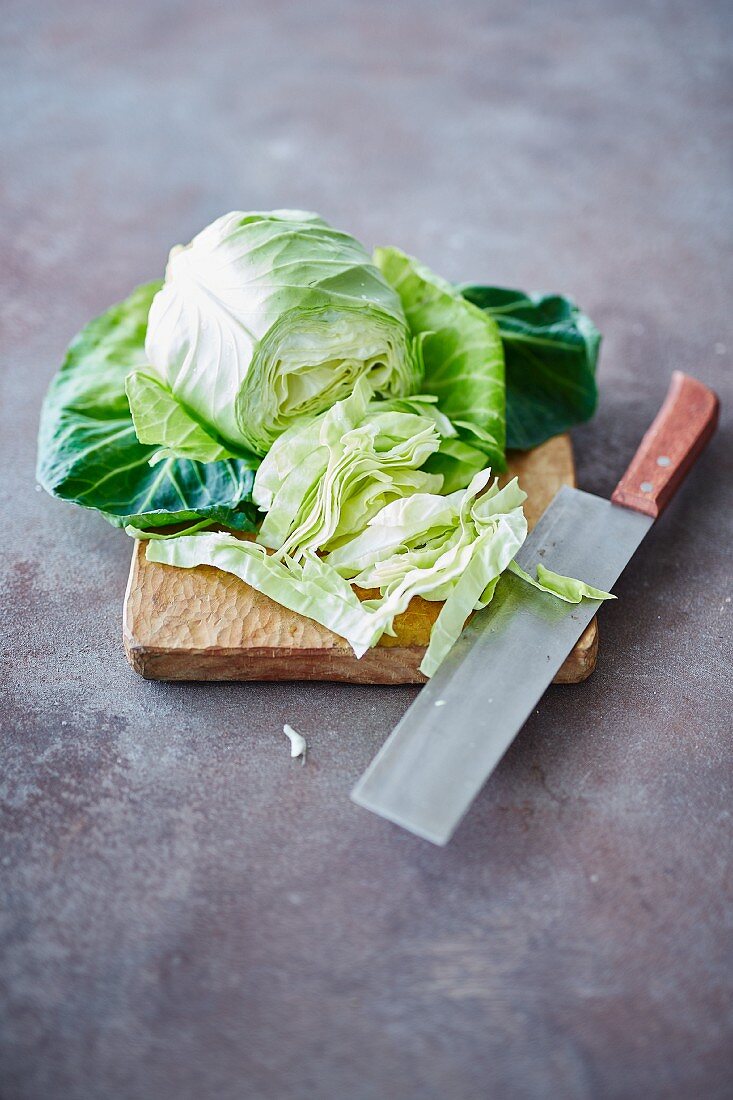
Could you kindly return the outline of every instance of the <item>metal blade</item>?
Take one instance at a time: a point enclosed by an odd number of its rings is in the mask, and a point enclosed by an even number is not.
[[[574,606],[534,589],[511,574],[504,577],[490,606],[476,614],[431,681],[424,687],[353,790],[353,801],[436,844],[445,844],[601,604],[587,599]],[[516,557],[519,565],[534,576],[538,561],[555,572],[582,579],[594,587],[610,590],[652,524],[651,518],[567,486],[558,493]]]

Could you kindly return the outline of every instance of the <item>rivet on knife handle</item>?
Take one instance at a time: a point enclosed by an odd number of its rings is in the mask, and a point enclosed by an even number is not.
[[[709,387],[679,371],[674,371],[664,404],[643,439],[630,465],[618,484],[611,498],[614,503],[642,512],[656,519],[667,505],[714,432],[718,421],[719,407],[718,397]]]

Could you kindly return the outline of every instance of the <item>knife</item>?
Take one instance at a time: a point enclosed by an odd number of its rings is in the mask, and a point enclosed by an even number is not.
[[[353,801],[436,845],[445,845],[601,604],[585,598],[579,605],[566,604],[507,573],[489,606],[475,615],[437,671],[402,718],[352,792]],[[610,589],[716,429],[720,404],[715,393],[699,381],[675,371],[663,405],[609,501],[569,487],[560,489],[517,555],[517,563],[533,575],[539,561],[552,571],[578,578],[604,590]]]

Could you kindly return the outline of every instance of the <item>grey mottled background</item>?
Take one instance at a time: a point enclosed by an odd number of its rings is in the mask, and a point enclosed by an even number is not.
[[[731,1093],[731,603],[731,22],[728,2],[419,2],[199,3],[6,0],[2,10],[2,222],[0,229],[2,400],[2,729],[3,1026],[0,1095],[17,1098],[471,1100],[475,1098],[722,1097]],[[414,695],[412,689],[290,685],[169,686],[139,681],[123,662],[119,621],[131,544],[100,519],[34,492],[34,440],[40,399],[70,337],[91,316],[162,270],[168,248],[229,208],[312,207],[371,243],[396,242],[450,277],[572,293],[604,330],[598,418],[575,433],[580,486],[608,494],[661,401],[673,367],[713,383],[727,402],[719,435],[618,586],[619,601],[602,612],[600,667],[585,686],[551,689],[447,850],[436,850],[352,806],[347,792]],[[309,766],[291,765],[281,727],[287,719],[310,738]]]

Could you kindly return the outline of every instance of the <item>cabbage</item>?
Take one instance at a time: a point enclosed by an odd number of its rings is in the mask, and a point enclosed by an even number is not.
[[[144,343],[149,307],[161,283],[152,283],[142,287],[89,323],[74,340],[44,400],[39,431],[37,478],[42,487],[54,496],[96,510],[115,526],[154,527],[200,520],[215,521],[238,530],[254,530],[251,494],[254,477],[252,457],[215,459],[212,450],[195,453],[190,418],[183,428],[185,412],[179,409],[178,430],[181,438],[186,437],[186,451],[178,458],[141,442],[132,419],[125,389],[125,377],[146,367]],[[167,420],[172,410],[158,404],[160,421]],[[165,398],[165,392],[158,386],[153,405]],[[205,447],[201,437],[196,438],[196,446]]]
[[[482,286],[457,289],[396,248],[378,248],[372,262],[360,244],[313,215],[292,210],[268,213],[226,215],[201,232],[189,246],[172,250],[166,281],[146,284],[92,322],[74,339],[44,401],[38,451],[37,480],[52,495],[97,510],[112,523],[142,528],[207,519],[238,529],[252,529],[251,485],[260,457],[284,430],[303,427],[310,448],[309,421],[351,394],[360,376],[396,411],[432,417],[442,442],[421,469],[442,479],[443,494],[464,488],[486,466],[503,469],[505,434],[510,447],[531,447],[592,414],[596,399],[595,370],[600,334],[569,299]],[[504,423],[504,360],[508,374]]]
[[[508,448],[528,450],[590,418],[595,410],[598,396],[595,376],[601,340],[600,334],[590,318],[569,298],[554,294],[527,294],[521,291],[488,286],[464,285],[460,289],[464,297],[495,319],[502,339],[506,369],[507,409],[506,435]]]
[[[521,506],[526,497],[515,478],[501,490],[496,481],[486,490],[491,471],[487,469],[473,478],[468,488],[445,497],[415,497],[388,505],[373,519],[365,532],[327,557],[328,563],[359,587],[379,589],[381,600],[374,607],[386,631],[392,633],[394,618],[405,610],[415,594],[431,601],[445,601],[431,634],[430,642],[420,670],[431,676],[459,635],[471,611],[486,605],[491,600],[496,582],[512,560],[526,538],[527,526]]]
[[[429,675],[437,668],[473,610],[487,605],[505,569],[562,600],[605,599],[607,594],[538,566],[535,580],[512,561],[527,532],[517,480],[500,489],[489,468],[504,469],[506,435],[505,352],[509,374],[511,442],[534,443],[590,414],[594,404],[598,333],[568,300],[471,286],[462,293],[397,248],[378,248],[372,261],[356,240],[302,210],[225,215],[171,254],[164,283],[148,284],[86,327],[74,341],[44,403],[39,444],[38,480],[53,494],[95,509],[136,537],[149,539],[148,558],[184,568],[204,563],[229,571],[285,606],[314,619],[346,638],[359,656],[380,639],[416,595],[443,603],[421,668]],[[205,529],[219,523],[234,530],[255,530],[254,507],[265,513],[255,544]],[[359,602],[356,587],[378,590],[379,597]]]
[[[418,340],[424,367],[424,389],[436,397],[442,411],[458,428],[458,438],[448,438],[427,467],[443,476],[445,490],[467,486],[473,475],[488,465],[502,471],[505,467],[506,409],[504,352],[498,324],[492,316],[464,298],[460,291],[415,259],[393,247],[375,249],[375,263],[399,295],[413,336]]]
[[[387,402],[372,402],[369,382],[362,376],[350,397],[336,404],[330,411],[301,425],[295,425],[278,439],[256,473],[252,500],[266,512],[257,541],[277,551],[277,556],[298,559],[307,551],[324,550],[357,532],[388,502],[417,492],[438,492],[443,478],[418,469],[441,444],[437,424],[429,403],[409,402],[405,408],[417,408],[421,412],[397,411]]]
[[[283,210],[266,213],[233,212],[220,218],[197,235],[189,245],[171,250],[164,286],[155,297],[150,310],[145,348],[152,373],[186,414],[179,440],[172,431],[174,420],[159,400],[161,415],[157,430],[148,403],[150,383],[133,375],[126,387],[134,421],[145,431],[145,440],[188,455],[193,420],[213,442],[235,454],[265,454],[275,439],[296,420],[322,412],[351,393],[358,378],[365,376],[376,394],[399,397],[419,389],[421,364],[418,348],[409,331],[400,300],[359,243],[310,212]]]
[[[524,581],[539,590],[550,594],[568,603],[577,604],[584,598],[600,600],[615,599],[616,597],[579,580],[555,573],[538,563],[536,567],[536,580],[524,571],[514,560],[509,566],[510,571]]]

